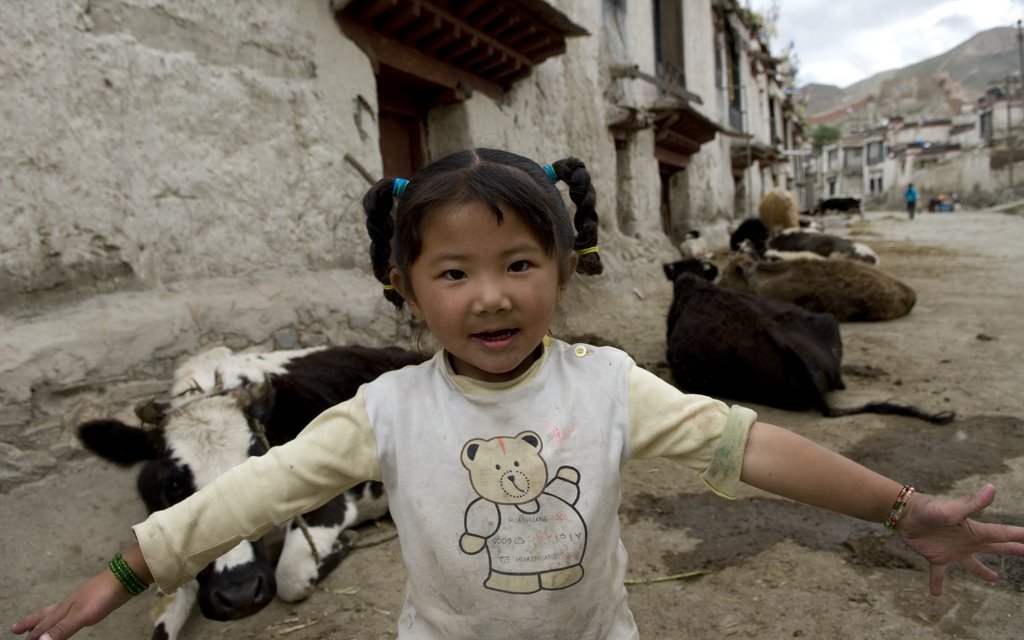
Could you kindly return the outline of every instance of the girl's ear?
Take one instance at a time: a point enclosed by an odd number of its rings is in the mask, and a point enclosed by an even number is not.
[[[406,305],[412,314],[418,319],[422,319],[419,308],[412,295],[411,288],[405,280],[398,268],[392,267],[389,272],[389,282],[402,297]]]
[[[579,256],[574,251],[569,258],[567,266],[563,273],[560,275],[557,296],[557,301],[560,302],[567,290],[576,268],[579,261]]]

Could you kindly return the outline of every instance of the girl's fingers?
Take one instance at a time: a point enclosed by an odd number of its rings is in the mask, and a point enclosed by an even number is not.
[[[942,593],[942,587],[946,565],[931,564],[929,568],[930,594],[934,596],[940,596]]]
[[[975,523],[973,525],[985,542],[994,543],[1001,543],[1010,548],[1017,547],[1024,550],[1024,527],[992,523]]]
[[[31,630],[25,640],[65,640],[79,630],[83,625],[72,620],[74,612],[71,606],[66,601],[56,605],[52,605],[44,609],[38,614],[34,615],[19,623],[19,627],[23,630]],[[33,625],[28,624],[32,619],[36,620]]]
[[[995,486],[990,483],[985,485],[977,492],[964,497],[961,500],[962,513],[959,515],[959,519],[964,519],[976,514],[991,505],[995,497]]]
[[[42,618],[43,614],[41,611],[30,615],[13,624],[10,631],[15,634],[21,634],[35,626],[38,620]]]
[[[993,541],[992,541],[977,552],[988,554],[1024,557],[1024,543],[1016,542],[1001,542],[997,540]]]
[[[33,634],[39,633],[38,640],[65,640],[82,627],[69,622],[65,615],[55,620],[49,620],[45,619],[32,631],[27,640],[31,640],[35,637]]]
[[[961,566],[985,581],[994,582],[998,579],[998,573],[980,561],[972,556],[961,562]]]
[[[24,633],[34,628],[51,612],[55,609],[56,605],[49,605],[15,623],[11,628],[12,633],[17,634]]]

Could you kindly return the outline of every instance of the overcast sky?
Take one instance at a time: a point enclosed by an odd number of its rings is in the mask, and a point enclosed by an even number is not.
[[[907,66],[951,49],[977,33],[998,26],[1015,26],[1018,19],[1024,19],[1024,0],[840,0],[833,2],[818,0],[778,0],[779,13],[778,33],[772,41],[772,54],[779,55],[786,44],[792,41],[799,59],[798,87],[813,82],[845,87],[881,71]],[[750,0],[750,7],[765,14],[772,5],[771,0]]]

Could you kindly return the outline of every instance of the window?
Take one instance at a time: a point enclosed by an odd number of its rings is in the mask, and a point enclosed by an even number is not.
[[[729,106],[729,124],[736,130],[744,131],[743,120],[743,113],[741,93],[741,79],[740,56],[735,36],[731,29],[725,28],[725,69],[726,93]]]
[[[853,168],[859,168],[862,164],[862,152],[861,148],[853,147],[844,149],[843,167],[844,169]]]
[[[867,164],[872,165],[881,162],[884,158],[884,145],[882,141],[875,141],[867,143]]]
[[[980,140],[985,144],[992,144],[993,133],[992,112],[985,112],[987,113],[982,113],[979,119],[979,124]]]
[[[653,0],[653,6],[656,70],[658,77],[680,87],[686,87],[685,78],[683,24],[683,8],[680,0]]]

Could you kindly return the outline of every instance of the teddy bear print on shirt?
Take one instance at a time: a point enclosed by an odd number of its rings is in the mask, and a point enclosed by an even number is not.
[[[537,592],[542,589],[564,589],[580,581],[583,576],[582,562],[587,540],[586,524],[575,506],[579,498],[579,471],[571,466],[561,466],[549,484],[547,466],[540,454],[543,445],[539,436],[530,430],[513,436],[471,440],[464,445],[461,456],[462,463],[469,472],[471,484],[479,497],[469,504],[465,512],[465,530],[460,539],[461,551],[475,555],[486,548],[489,560],[489,571],[483,586],[498,591],[521,594]]]

